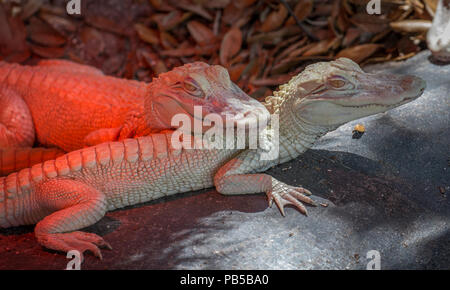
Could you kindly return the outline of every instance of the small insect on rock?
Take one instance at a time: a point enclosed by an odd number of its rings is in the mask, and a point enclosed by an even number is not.
[[[365,129],[364,125],[360,124],[357,124],[354,128],[352,132],[353,134],[352,138],[354,139],[358,139],[361,138],[365,131]]]

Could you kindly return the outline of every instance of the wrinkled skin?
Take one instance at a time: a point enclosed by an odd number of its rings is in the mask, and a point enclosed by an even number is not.
[[[272,113],[279,115],[279,156],[270,160],[263,160],[261,157],[268,149],[246,150],[220,168],[214,179],[216,189],[222,194],[236,194],[266,192],[271,205],[274,200],[284,216],[284,206],[290,204],[298,208],[302,213],[307,214],[306,208],[301,202],[315,204],[307,195],[311,194],[307,189],[287,185],[266,174],[254,174],[293,159],[312,146],[316,140],[325,134],[350,121],[383,112],[412,101],[421,96],[426,86],[425,81],[420,78],[408,75],[374,74],[364,73],[357,64],[347,58],[341,58],[335,61],[317,63],[307,67],[302,73],[291,79],[289,83],[281,86],[274,96],[266,98],[267,106]],[[274,148],[277,141],[272,132],[267,131],[267,140],[265,148]]]
[[[108,211],[174,194],[216,186],[217,191],[223,194],[244,194],[266,192],[270,205],[275,202],[284,216],[284,205],[293,205],[306,215],[306,208],[302,203],[314,204],[307,189],[288,185],[262,172],[273,166],[295,158],[312,146],[317,139],[342,124],[352,120],[382,112],[411,101],[420,96],[425,88],[425,82],[418,77],[378,74],[366,74],[351,60],[342,58],[335,61],[308,66],[304,71],[278,90],[273,97],[269,97],[266,101],[274,120],[277,113],[280,117],[279,139],[275,139],[276,131],[271,127],[261,131],[263,146],[257,149],[200,149],[184,148],[174,149],[170,132],[103,144],[79,150],[0,179],[0,228],[36,223],[35,234],[39,243],[48,248],[65,252],[75,249],[82,253],[88,250],[101,259],[100,247],[112,248],[100,235],[78,231],[99,221]],[[271,159],[262,159],[262,155],[279,143],[279,155]]]
[[[155,113],[146,115],[147,123],[156,124],[155,118],[159,120],[162,129],[169,128],[179,128],[178,124],[173,124],[172,119],[175,114],[184,114],[190,117],[192,133],[194,128],[194,120],[212,121],[209,117],[210,114],[215,114],[221,117],[224,127],[235,127],[239,125],[254,123],[259,121],[263,125],[260,129],[264,129],[270,114],[265,109],[263,105],[243,92],[238,86],[231,81],[227,70],[219,65],[211,66],[204,63],[195,63],[186,65],[181,68],[189,68],[189,73],[187,74],[185,69],[176,68],[168,74],[159,77],[159,80],[152,83],[152,88],[148,97],[146,97],[145,104],[145,108],[152,108],[150,111]],[[195,117],[194,112],[195,105],[202,108],[201,115]],[[206,125],[202,127],[202,133],[211,127],[211,126]]]
[[[0,173],[8,173],[46,160],[39,150],[26,152],[22,151],[16,158],[7,158],[3,153],[5,148],[31,147],[37,138],[38,143],[47,147],[55,147],[67,152],[109,141],[113,141],[142,136],[168,129],[175,129],[183,124],[177,123],[172,124],[171,118],[177,114],[186,114],[190,123],[194,123],[194,106],[201,106],[203,113],[195,117],[200,121],[207,121],[209,114],[218,114],[224,120],[228,117],[225,126],[232,127],[242,124],[250,124],[259,123],[263,129],[269,117],[269,113],[262,104],[250,97],[232,83],[226,69],[220,66],[212,66],[200,62],[184,65],[161,75],[149,84],[106,76],[95,68],[62,60],[47,60],[33,67],[0,62],[0,157],[5,160],[1,164]],[[205,131],[210,126],[203,126],[200,130]],[[60,154],[61,150],[56,149],[54,154]],[[190,132],[194,131],[195,126],[190,126]]]
[[[296,100],[293,105],[292,110],[299,120],[315,125],[327,127],[332,127],[341,125],[353,120],[367,116],[383,112],[411,101],[421,95],[426,85],[424,81],[416,76],[387,74],[372,74],[363,72],[357,64],[347,59],[340,59],[332,63],[328,70],[322,70],[322,75],[316,78],[312,78],[302,83],[301,87],[309,91],[305,96]]]

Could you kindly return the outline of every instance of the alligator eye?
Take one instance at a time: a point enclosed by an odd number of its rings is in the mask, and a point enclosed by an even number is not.
[[[338,79],[333,79],[328,82],[330,83],[332,87],[337,88],[342,88],[346,83],[345,81]]]
[[[191,84],[187,82],[184,83],[184,88],[190,92],[196,92],[198,90],[197,87],[192,84]]]
[[[189,80],[184,81],[184,90],[188,93],[194,96],[199,97],[203,97],[204,95],[203,91],[196,81],[192,79],[187,79]]]

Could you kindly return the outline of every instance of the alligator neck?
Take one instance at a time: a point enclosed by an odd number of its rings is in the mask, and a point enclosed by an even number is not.
[[[313,146],[317,140],[328,132],[334,130],[334,128],[310,124],[296,116],[292,110],[293,106],[288,101],[284,101],[277,112],[279,115],[279,128],[280,162],[285,162],[295,158]]]

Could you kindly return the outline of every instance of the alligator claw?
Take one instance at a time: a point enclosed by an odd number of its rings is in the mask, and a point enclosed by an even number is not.
[[[100,248],[105,248],[111,250],[113,249],[110,244],[106,242],[103,238],[95,234],[77,231],[69,233],[43,234],[38,235],[38,239],[41,244],[47,248],[59,251],[68,252],[72,250],[75,250],[79,252],[81,261],[82,263],[84,260],[84,252],[89,251],[95,256],[101,260],[103,259]]]
[[[296,187],[290,186],[281,182],[277,181],[274,185],[272,191],[268,192],[269,207],[271,207],[274,201],[283,216],[285,216],[284,206],[288,205],[292,205],[296,207],[302,214],[307,215],[307,208],[301,203],[303,202],[311,205],[316,206],[315,202],[310,198],[306,195],[311,195],[310,191],[301,187]]]

